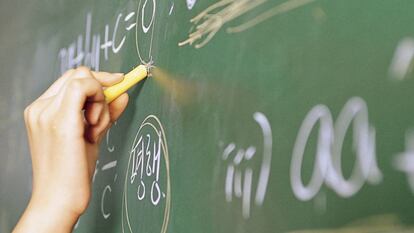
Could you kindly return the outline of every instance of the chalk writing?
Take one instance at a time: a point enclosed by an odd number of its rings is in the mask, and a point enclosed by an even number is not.
[[[291,163],[290,172],[291,184],[293,192],[298,199],[305,201],[314,198],[324,183],[342,197],[350,197],[356,194],[362,187],[367,182],[371,184],[378,184],[382,178],[382,174],[379,169],[376,161],[375,140],[375,129],[369,125],[368,116],[368,110],[364,100],[358,97],[352,97],[345,105],[334,125],[330,110],[324,105],[317,105],[307,115],[301,126],[294,146]],[[301,179],[301,169],[306,145],[312,130],[319,120],[320,124],[317,142],[315,165],[308,185],[304,185]],[[341,166],[342,148],[346,133],[352,122],[353,124],[353,148],[356,155],[356,159],[353,171],[349,179],[345,179],[342,173]]]
[[[161,191],[159,185],[159,177],[161,146],[161,133],[159,133],[153,141],[150,134],[142,135],[139,138],[137,143],[131,152],[132,154],[132,163],[130,180],[131,184],[133,184],[137,175],[139,176],[139,183],[137,192],[137,196],[140,201],[145,197],[146,191],[146,186],[142,179],[144,175],[149,177],[153,176],[153,181],[151,185],[150,184],[151,190],[151,201],[153,205],[157,205],[160,199],[161,195]]]
[[[259,124],[263,135],[263,153],[262,157],[256,156],[262,159],[260,170],[258,178],[258,182],[255,193],[252,193],[253,189],[253,173],[254,171],[252,167],[248,165],[244,169],[241,165],[243,161],[248,162],[256,155],[256,147],[252,145],[245,149],[241,148],[237,148],[235,143],[229,143],[224,149],[222,155],[222,159],[229,162],[226,169],[225,188],[225,198],[227,202],[233,202],[233,196],[242,200],[242,215],[247,220],[250,216],[252,201],[254,198],[254,202],[258,207],[263,204],[266,193],[270,172],[272,152],[272,131],[267,117],[263,113],[257,112],[253,116],[254,120]]]
[[[160,231],[163,233],[167,231],[171,201],[171,193],[169,169],[169,159],[167,143],[165,133],[160,121],[156,116],[150,115],[142,122],[135,137],[130,151],[127,169],[124,182],[124,188],[122,204],[122,232],[138,232],[137,227],[131,223],[132,214],[128,209],[142,202],[147,201],[156,209],[163,205],[163,218]],[[129,195],[130,190],[136,195]],[[133,223],[137,223],[137,219],[134,219]],[[165,181],[161,183],[161,178]]]

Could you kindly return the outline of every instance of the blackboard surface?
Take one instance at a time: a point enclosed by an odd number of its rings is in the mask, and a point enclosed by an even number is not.
[[[0,3],[0,121],[0,232],[9,232],[17,221],[31,194],[31,166],[22,117],[23,108],[46,89],[64,70],[81,65],[112,72],[127,72],[140,63],[152,63],[156,66],[150,78],[129,91],[130,103],[124,115],[109,131],[103,143],[93,182],[93,196],[89,208],[76,225],[74,232],[293,232],[412,232],[414,213],[414,140],[413,79],[412,66],[414,55],[414,0],[226,0],[212,1],[181,0],[61,1],[34,0],[30,1],[4,1]]]

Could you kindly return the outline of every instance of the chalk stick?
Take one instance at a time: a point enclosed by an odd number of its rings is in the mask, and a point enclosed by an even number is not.
[[[124,76],[124,80],[104,90],[104,93],[107,104],[111,102],[132,87],[147,77],[148,73],[147,67],[144,65],[140,65],[128,73]]]

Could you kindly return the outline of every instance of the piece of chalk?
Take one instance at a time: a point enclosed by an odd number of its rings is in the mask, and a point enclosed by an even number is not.
[[[124,76],[124,80],[104,90],[104,93],[107,104],[111,102],[129,89],[136,84],[147,77],[148,74],[147,67],[143,65],[140,65],[128,73]]]

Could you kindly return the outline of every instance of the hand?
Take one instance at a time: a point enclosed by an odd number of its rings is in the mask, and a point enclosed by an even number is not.
[[[30,147],[33,171],[33,186],[32,195],[28,207],[13,232],[70,232],[79,217],[87,208],[91,194],[91,182],[98,156],[98,145],[107,130],[125,109],[128,102],[128,95],[125,93],[109,104],[105,102],[103,91],[104,87],[113,85],[123,80],[123,74],[113,74],[102,72],[94,72],[85,67],[82,67],[68,71],[60,78],[43,94],[29,106],[25,110],[24,115]]]

